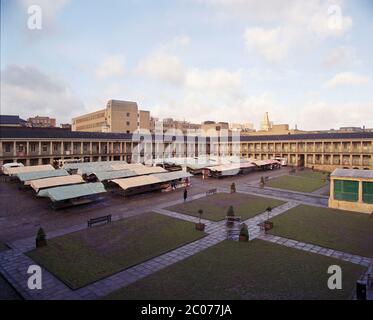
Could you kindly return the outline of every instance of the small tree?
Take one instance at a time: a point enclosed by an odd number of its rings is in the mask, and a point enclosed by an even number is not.
[[[247,238],[249,237],[248,228],[246,224],[244,222],[242,225],[241,223],[240,232],[240,236],[246,236]]]
[[[37,233],[37,240],[43,241],[46,240],[46,235],[42,227],[40,227]]]
[[[236,191],[236,186],[234,182],[231,184],[231,193],[235,193]]]
[[[271,207],[267,207],[266,212],[267,210],[268,218],[267,220],[269,220],[270,212],[271,214],[272,208]]]
[[[201,225],[201,219],[203,212],[203,210],[201,209],[198,210],[199,218],[199,222]]]
[[[47,245],[46,239],[46,235],[42,227],[40,227],[37,233],[36,240],[36,247],[43,247]]]
[[[227,216],[230,217],[234,217],[235,216],[233,206],[230,206],[227,212]]]

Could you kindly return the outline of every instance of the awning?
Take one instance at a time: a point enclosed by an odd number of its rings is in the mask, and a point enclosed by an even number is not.
[[[123,189],[124,190],[126,190],[130,188],[139,187],[152,184],[160,183],[159,179],[151,175],[147,176],[146,174],[145,176],[133,177],[132,178],[118,179],[113,180],[111,181],[119,185],[119,187]]]
[[[132,177],[137,175],[134,171],[128,170],[120,170],[116,171],[100,171],[92,173],[93,174],[94,174],[100,182],[104,181],[122,178]]]
[[[155,173],[161,173],[166,172],[168,171],[161,167],[149,167],[144,166],[140,167],[135,167],[130,170],[132,170],[138,175],[145,175]]]
[[[52,165],[48,164],[49,165],[45,165],[29,166],[19,167],[9,168],[7,169],[8,175],[15,175],[20,173],[33,172],[44,171],[48,171],[55,170],[55,169]]]
[[[74,184],[84,183],[84,181],[80,175],[69,175],[67,176],[55,177],[36,180],[34,180],[30,181],[30,186],[37,192],[41,189],[49,188],[59,186],[65,185]]]
[[[184,171],[173,171],[175,172],[158,173],[151,176],[153,176],[157,178],[160,182],[166,182],[181,179],[193,176],[191,174]]]
[[[60,170],[42,171],[33,172],[21,173],[17,174],[18,179],[23,182],[24,182],[46,178],[55,177],[65,176],[69,175],[66,170],[62,169],[58,169]]]
[[[57,187],[45,189],[39,191],[38,196],[43,197],[49,197],[53,202],[74,199],[79,198],[84,196],[88,196],[98,194],[105,193],[106,191],[103,184],[100,182],[95,183],[89,183],[74,185]]]

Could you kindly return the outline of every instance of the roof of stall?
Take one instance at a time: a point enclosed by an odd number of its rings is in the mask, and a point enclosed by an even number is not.
[[[48,171],[55,170],[55,169],[52,165],[48,164],[48,165],[27,166],[22,167],[18,167],[8,168],[7,170],[7,174],[10,175],[15,175],[20,173],[33,172],[44,171]]]
[[[97,179],[102,182],[103,181],[104,181],[122,178],[132,177],[137,175],[134,171],[128,170],[118,170],[114,171],[100,171],[92,173],[97,177]]]
[[[131,188],[144,186],[146,185],[155,184],[161,182],[157,178],[152,175],[147,176],[145,175],[146,176],[131,177],[133,178],[117,179],[111,181],[119,185],[119,187],[123,189],[124,190]]]
[[[106,192],[104,186],[100,181],[95,183],[89,183],[74,185],[55,187],[42,190],[37,195],[43,197],[48,197],[54,202],[58,201],[62,201],[87,196],[104,193]]]
[[[122,179],[116,179],[111,181],[121,186],[119,187],[125,190],[131,188],[144,186],[154,184],[172,181],[192,176],[190,174],[182,171],[177,171],[175,172],[170,172],[160,173],[149,175],[135,177]]]
[[[160,173],[167,172],[167,170],[166,170],[161,167],[156,166],[152,167],[149,167],[143,166],[141,167],[135,167],[130,170],[134,171],[137,175],[145,175],[155,173]]]
[[[373,170],[352,169],[335,169],[331,175],[333,177],[355,178],[368,179],[373,179]]]
[[[49,178],[41,179],[30,181],[30,184],[33,189],[37,192],[41,189],[49,188],[54,187],[71,184],[75,184],[84,183],[84,181],[80,175],[70,175],[66,176],[54,177]]]
[[[160,180],[160,182],[165,182],[185,178],[193,176],[191,174],[184,171],[175,171],[173,172],[158,173],[153,175],[151,176],[153,176]]]
[[[36,180],[45,178],[56,177],[65,176],[69,175],[67,171],[63,169],[58,169],[60,170],[39,171],[35,172],[31,172],[21,173],[17,174],[18,179],[23,182],[32,180]]]
[[[127,164],[127,162],[125,161],[101,161],[99,162],[92,162],[74,163],[67,163],[63,165],[63,168],[67,170],[75,170],[83,168],[88,168],[88,167],[92,168],[93,167],[97,168],[103,165],[121,164]]]

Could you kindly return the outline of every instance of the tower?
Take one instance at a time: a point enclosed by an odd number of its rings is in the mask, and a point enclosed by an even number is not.
[[[271,128],[271,121],[270,123],[268,112],[265,112],[264,118],[261,124],[261,130],[265,131],[269,131]]]

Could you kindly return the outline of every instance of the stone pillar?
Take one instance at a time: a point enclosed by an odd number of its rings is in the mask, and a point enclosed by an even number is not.
[[[52,156],[54,155],[53,148],[53,143],[51,140],[50,145],[50,153],[49,151],[51,157]]]
[[[84,156],[84,143],[85,142],[81,141],[80,152],[80,154]]]
[[[38,148],[38,155],[41,156],[42,154],[42,145],[41,141],[39,141]]]
[[[0,141],[0,157],[3,157],[3,142]]]
[[[14,141],[13,144],[13,157],[16,157],[16,141]]]
[[[98,150],[99,156],[101,156],[101,142],[98,142]],[[100,159],[101,157],[98,158]]]
[[[60,152],[62,157],[64,154],[64,143],[62,140],[61,145],[61,151]]]
[[[91,140],[90,144],[89,149],[90,147],[89,151],[89,154],[92,155],[93,153],[93,145]]]
[[[334,178],[331,178],[330,181],[330,199],[334,200]]]
[[[359,185],[358,198],[358,202],[361,203],[363,202],[363,181],[361,180],[359,180]]]
[[[25,154],[26,156],[30,154],[30,143],[28,140],[26,143],[26,149]]]

